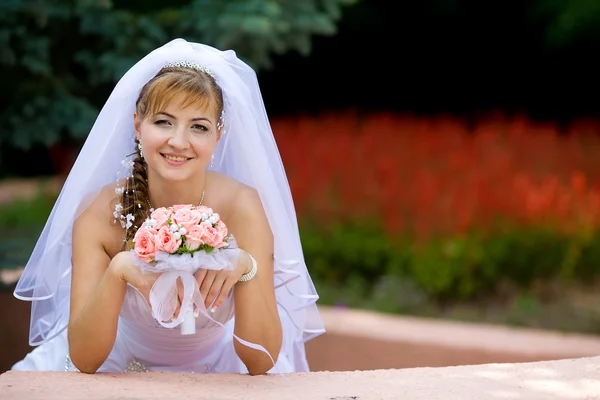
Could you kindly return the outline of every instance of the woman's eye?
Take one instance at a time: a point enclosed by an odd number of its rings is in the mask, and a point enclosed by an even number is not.
[[[154,123],[157,125],[160,125],[169,124],[171,123],[167,120],[158,120]]]
[[[208,128],[203,125],[202,125],[197,124],[192,126],[192,129],[197,130],[204,131],[208,131]]]

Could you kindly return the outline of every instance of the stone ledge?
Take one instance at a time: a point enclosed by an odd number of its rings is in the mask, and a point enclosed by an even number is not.
[[[508,351],[523,354],[538,354],[551,352],[553,356],[562,356],[566,358],[575,358],[600,355],[600,336],[587,334],[573,333],[481,323],[431,319],[401,315],[385,314],[371,311],[320,306],[319,310],[323,318],[328,333],[342,334],[391,341],[405,341],[449,346],[454,348],[469,349],[473,348]]]
[[[226,374],[203,375],[199,374],[155,373],[100,374],[92,375],[56,372],[20,372],[10,371],[0,375],[0,399],[5,400],[43,400],[84,399],[89,400],[148,399],[179,400],[189,398],[197,400],[229,400],[245,398],[267,400],[301,399],[306,400],[369,400],[380,399],[431,400],[435,399],[486,400],[512,399],[531,400],[588,400],[600,398],[600,357],[511,364],[491,364],[435,368],[422,368],[341,372],[317,372],[289,374],[285,380],[280,376],[261,376],[255,377]]]
[[[498,363],[516,363],[600,356],[600,336],[585,334],[570,333],[478,323],[471,323],[385,314],[369,311],[320,306],[320,311],[328,332],[307,343],[307,354],[312,371],[340,371],[434,367]]]

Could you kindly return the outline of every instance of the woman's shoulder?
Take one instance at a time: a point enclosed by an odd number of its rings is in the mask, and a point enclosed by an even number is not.
[[[92,224],[96,228],[105,228],[109,230],[116,226],[121,229],[119,222],[114,214],[117,209],[120,202],[121,195],[119,191],[124,185],[124,180],[122,181],[114,181],[104,186],[96,193],[90,195],[80,207],[85,208],[81,212],[79,219],[87,225]]]
[[[115,207],[120,201],[122,193],[125,183],[125,179],[112,182],[102,187],[97,194],[91,203],[90,208],[95,214],[97,213],[103,215],[112,215]]]
[[[245,211],[251,211],[258,207],[262,208],[260,201],[260,197],[256,189],[237,180],[225,174],[211,171],[211,186],[219,189],[221,202],[227,204],[234,212]]]
[[[231,177],[223,174],[214,175],[213,182],[220,190],[224,199],[220,204],[226,205],[223,210],[226,212],[222,216],[239,243],[249,240],[250,235],[265,233],[266,234],[270,233],[270,227],[262,201],[258,192],[255,188],[238,181]]]

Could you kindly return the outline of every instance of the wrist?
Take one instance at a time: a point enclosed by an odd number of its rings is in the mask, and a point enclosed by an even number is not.
[[[130,257],[130,254],[124,254],[124,251],[116,255],[111,261],[108,267],[109,272],[116,278],[125,282],[128,282],[127,269],[128,264],[125,259],[125,256]]]
[[[245,272],[238,280],[238,282],[246,282],[254,278],[257,272],[257,264],[254,258],[249,254],[248,255],[248,256],[250,263],[249,267],[245,270]]]

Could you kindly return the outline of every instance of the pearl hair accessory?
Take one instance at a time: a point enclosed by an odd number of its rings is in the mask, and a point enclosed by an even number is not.
[[[209,75],[214,79],[216,80],[216,76],[207,68],[197,63],[189,61],[177,61],[173,62],[170,62],[166,64],[165,64],[163,68],[191,68],[205,73]]]

